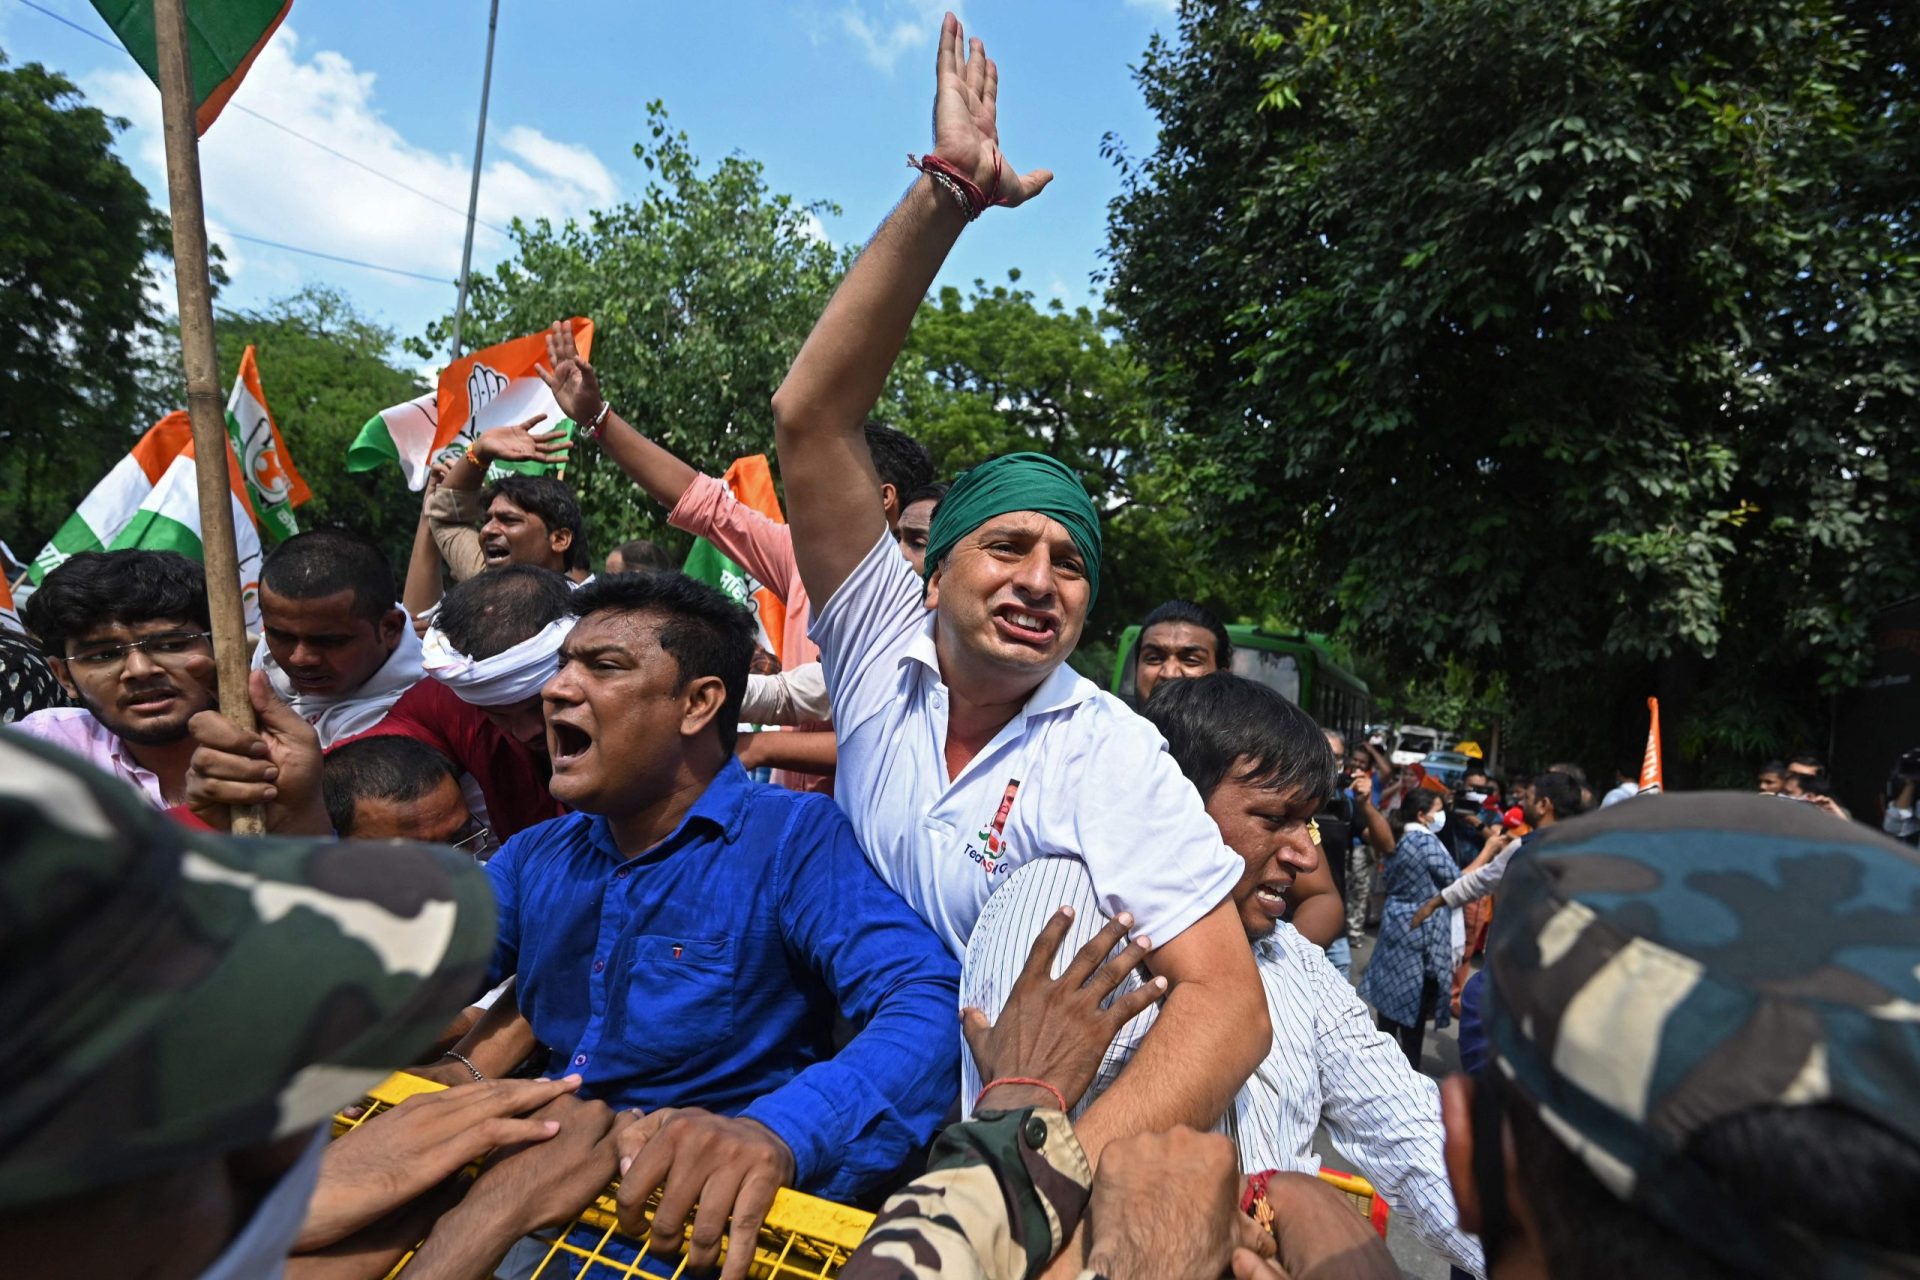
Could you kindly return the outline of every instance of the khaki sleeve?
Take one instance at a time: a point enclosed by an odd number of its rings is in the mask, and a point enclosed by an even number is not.
[[[951,1126],[937,1139],[928,1172],[886,1202],[860,1247],[841,1271],[842,1280],[1024,1280],[1038,1276],[1064,1245],[1086,1208],[1093,1173],[1065,1114],[1038,1108],[988,1114]]]
[[[477,491],[449,489],[443,485],[428,497],[426,511],[431,535],[455,582],[463,581],[478,574],[485,566],[478,529],[482,512]]]

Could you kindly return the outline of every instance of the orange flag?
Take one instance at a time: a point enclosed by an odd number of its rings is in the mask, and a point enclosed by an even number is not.
[[[564,426],[571,439],[571,423],[534,369],[546,361],[546,335],[544,330],[471,353],[451,363],[439,376],[437,398],[438,419],[430,455],[435,456],[456,440],[465,443],[488,428],[512,424],[543,413],[547,420],[534,430],[545,432]],[[590,359],[594,330],[593,321],[575,316],[568,321],[582,360]]]
[[[1658,794],[1664,791],[1660,734],[1659,702],[1657,698],[1649,697],[1650,722],[1639,780],[1639,795]]]
[[[760,630],[759,643],[784,663],[789,657],[782,652],[786,607],[770,585],[756,582],[746,570],[704,538],[696,538],[682,569],[688,576],[715,586],[754,611]],[[767,457],[758,453],[734,460],[725,474],[725,480],[735,499],[777,523],[785,523]]]

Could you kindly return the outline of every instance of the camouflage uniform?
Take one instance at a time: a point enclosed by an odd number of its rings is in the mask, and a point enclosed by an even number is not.
[[[1513,860],[1502,887],[1487,953],[1493,1059],[1520,1105],[1529,1106],[1606,1187],[1709,1255],[1748,1275],[1799,1276],[1914,1275],[1914,1259],[1889,1259],[1856,1242],[1824,1238],[1742,1203],[1687,1154],[1689,1139],[1718,1120],[1756,1108],[1838,1104],[1920,1145],[1920,856],[1868,828],[1777,798],[1719,793],[1642,797],[1554,827]]]
[[[936,1141],[928,1172],[886,1202],[859,1248],[841,1271],[841,1280],[902,1280],[937,1276],[945,1280],[1022,1280],[1039,1274],[1063,1246],[1086,1208],[1093,1172],[1063,1112],[1036,1108],[1009,1112],[989,1112],[946,1129]]]
[[[480,988],[494,939],[494,907],[484,874],[463,854],[419,846],[296,839],[243,840],[187,830],[150,808],[136,792],[55,748],[0,729],[0,1162],[0,1212],[160,1173],[310,1129],[421,1051]]]

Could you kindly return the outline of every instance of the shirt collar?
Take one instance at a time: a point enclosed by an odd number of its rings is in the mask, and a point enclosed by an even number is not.
[[[691,829],[697,824],[717,833],[724,843],[737,838],[747,815],[747,801],[753,784],[735,756],[728,760],[672,832],[642,856],[653,857],[667,855],[690,837]],[[591,815],[591,838],[595,845],[615,861],[624,861],[612,834],[608,820],[603,815]]]
[[[1083,679],[1068,663],[1064,662],[1028,697],[1019,714],[1023,720],[1047,713],[1068,709],[1086,700],[1096,692],[1091,682]],[[936,680],[942,679],[934,633],[937,614],[929,610],[909,639],[902,654],[901,662],[917,662],[928,670]]]

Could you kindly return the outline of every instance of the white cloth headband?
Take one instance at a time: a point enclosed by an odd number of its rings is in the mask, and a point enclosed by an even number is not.
[[[490,658],[475,660],[459,652],[436,625],[429,629],[422,641],[423,668],[429,675],[451,688],[464,702],[483,707],[502,707],[517,704],[537,695],[544,684],[559,670],[558,650],[578,619],[570,616],[554,620],[530,638]]]

